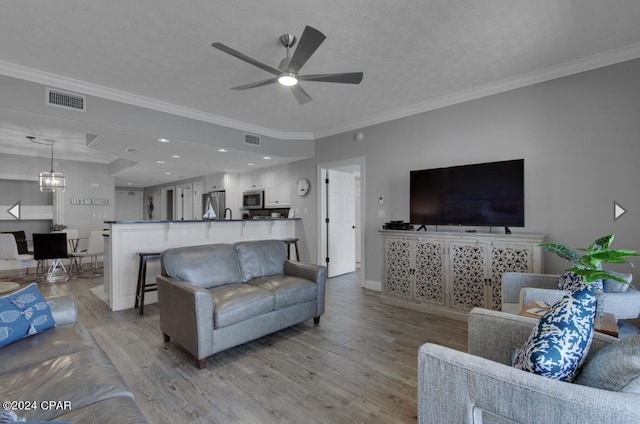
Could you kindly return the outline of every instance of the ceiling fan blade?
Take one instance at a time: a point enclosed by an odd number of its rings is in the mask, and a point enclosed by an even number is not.
[[[296,49],[287,68],[287,72],[293,73],[297,74],[302,67],[316,50],[324,40],[326,36],[316,29],[310,26],[306,26],[300,39]]]
[[[233,87],[230,89],[235,90],[243,90],[258,87],[275,83],[279,80],[278,79],[277,77],[275,78],[271,78],[264,80],[239,86]]]
[[[310,96],[300,85],[301,84],[297,84],[295,85],[290,87],[291,90],[299,104],[302,105],[307,103],[313,100]]]
[[[342,83],[353,84],[358,84],[362,81],[363,77],[363,72],[354,72],[352,73],[341,73],[325,74],[303,75],[297,76],[298,80],[310,81],[323,82]]]
[[[216,42],[212,44],[212,48],[213,47],[231,55],[237,57],[237,58],[253,65],[275,75],[279,75],[283,72],[281,70],[274,68],[255,59],[248,56],[236,50],[221,43]]]

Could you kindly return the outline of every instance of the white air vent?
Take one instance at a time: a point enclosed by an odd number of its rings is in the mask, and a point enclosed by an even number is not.
[[[261,140],[259,136],[245,133],[244,136],[244,143],[250,145],[256,146],[260,146],[261,144]]]
[[[47,103],[48,105],[81,111],[85,111],[86,103],[86,97],[81,95],[75,94],[70,93],[55,89],[47,88]]]

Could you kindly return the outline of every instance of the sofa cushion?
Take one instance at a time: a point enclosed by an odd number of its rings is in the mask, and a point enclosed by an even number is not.
[[[143,424],[148,423],[131,397],[118,396],[105,399],[99,402],[69,411],[56,418],[58,420],[70,421],[76,424]]]
[[[58,326],[40,334],[36,337],[29,337],[13,343],[0,349],[0,375],[19,367],[35,364],[64,355],[85,350],[96,349],[95,341],[85,326],[80,324],[64,326]]]
[[[0,399],[19,400],[35,399],[40,401],[47,400],[69,401],[72,408],[77,409],[114,396],[124,396],[133,397],[116,368],[96,345],[95,349],[85,350],[61,356],[38,363],[17,368],[0,376]],[[69,411],[53,408],[49,409],[39,408],[35,410],[20,411],[20,415],[27,420],[52,420]]]
[[[263,277],[252,280],[247,284],[267,289],[274,294],[275,302],[275,309],[281,309],[293,305],[315,300],[317,296],[318,289],[316,284],[308,280],[293,276],[279,275],[274,276]]]
[[[33,283],[28,286],[9,295],[0,298],[0,348],[13,342],[38,333],[55,326],[50,306],[39,291],[36,283]]]
[[[213,288],[209,290],[213,297],[214,303],[214,328],[222,328],[254,317],[272,311],[274,308],[275,302],[273,293],[265,289],[251,285],[234,283]]]
[[[574,383],[606,390],[639,393],[640,377],[640,335],[636,335],[622,340],[605,347],[596,353],[585,363],[580,372],[574,381]]]
[[[242,283],[242,275],[234,246],[229,244],[216,244],[168,249],[164,251],[161,258],[163,275],[187,282],[194,286],[202,288],[211,288],[230,283]]]
[[[606,293],[622,293],[627,291],[632,280],[632,274],[624,273],[620,273],[611,271],[607,271],[610,273],[625,280],[627,283],[622,283],[612,279],[603,279],[603,291]]]
[[[242,274],[242,282],[247,282],[256,278],[274,275],[284,274],[284,263],[287,258],[286,244],[280,240],[261,240],[259,241],[238,242],[235,245]]]
[[[571,292],[551,307],[549,311],[541,318],[516,358],[515,367],[520,369],[563,381],[572,381],[586,356],[593,340],[594,322],[596,306],[595,291],[591,284],[578,290]]]

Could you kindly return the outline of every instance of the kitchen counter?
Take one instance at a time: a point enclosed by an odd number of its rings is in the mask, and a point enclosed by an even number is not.
[[[103,221],[107,224],[135,224],[168,223],[212,223],[235,222],[260,221],[286,221],[301,220],[301,218],[275,218],[268,217],[264,218],[240,219],[211,220],[132,220],[110,221]]]
[[[265,239],[283,239],[296,237],[296,227],[301,223],[301,218],[269,218],[260,219],[208,220],[179,220],[105,221],[109,226],[109,237],[105,239],[105,273],[104,290],[109,298],[109,306],[114,311],[132,308],[135,302],[139,263],[139,252],[162,252],[168,248]],[[155,283],[155,278],[160,272],[160,265],[158,260],[147,262],[147,284]],[[157,292],[150,292],[145,295],[145,304],[157,302]]]

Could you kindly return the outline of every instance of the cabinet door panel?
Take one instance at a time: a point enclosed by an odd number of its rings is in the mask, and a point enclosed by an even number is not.
[[[485,269],[487,245],[481,244],[470,244],[450,243],[450,264],[452,289],[450,307],[458,309],[469,310],[475,307],[485,307],[485,288],[486,284]]]
[[[520,272],[522,273],[533,272],[533,260],[532,262],[533,250],[531,245],[524,245],[495,243],[491,247],[490,261],[491,267],[490,273],[491,277],[490,288],[491,298],[487,307],[496,310],[501,310],[502,297],[501,286],[502,274],[506,272]]]
[[[412,298],[411,281],[411,250],[409,241],[392,239],[389,239],[385,241],[385,249],[386,279],[384,289],[384,294],[407,299]]]
[[[415,244],[415,272],[414,279],[415,283],[414,294],[415,300],[420,301],[425,301],[444,305],[445,301],[444,290],[444,248],[443,243],[418,240]]]

